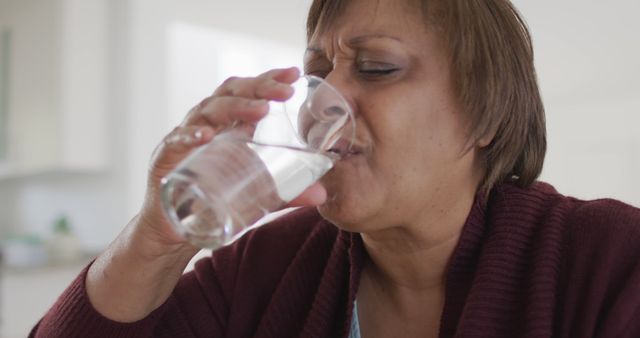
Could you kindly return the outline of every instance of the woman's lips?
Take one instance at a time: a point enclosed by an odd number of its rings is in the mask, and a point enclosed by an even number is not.
[[[362,147],[356,144],[351,144],[350,142],[340,139],[342,140],[337,141],[335,145],[329,149],[329,152],[337,155],[341,161],[342,160],[347,159],[354,156],[362,154]]]

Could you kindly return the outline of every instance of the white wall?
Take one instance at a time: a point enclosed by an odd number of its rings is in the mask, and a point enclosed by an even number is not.
[[[581,99],[547,103],[547,113],[549,144],[547,159],[542,178],[554,184],[558,190],[583,198],[593,199],[612,196],[640,207],[640,178],[637,174],[640,170],[640,96],[636,93],[623,92],[604,95],[585,96]]]
[[[542,179],[551,183],[561,192],[583,198],[613,197],[640,206],[640,162],[640,63],[640,23],[636,18],[640,8],[640,2],[633,0],[618,0],[606,2],[590,0],[579,1],[575,0],[565,1],[540,0],[536,1],[513,0],[529,25],[533,38],[539,80],[547,115],[547,125],[549,141],[548,152]]]

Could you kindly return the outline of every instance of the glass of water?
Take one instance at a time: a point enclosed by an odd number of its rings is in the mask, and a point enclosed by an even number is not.
[[[300,194],[332,168],[335,161],[348,152],[355,136],[355,123],[349,104],[338,91],[323,79],[313,76],[303,76],[293,84],[295,95],[285,102],[271,102],[268,114],[253,128],[239,124],[219,134],[209,143],[199,147],[162,180],[162,199],[164,209],[176,232],[196,246],[215,249],[232,241],[239,234],[269,213],[280,209]]]

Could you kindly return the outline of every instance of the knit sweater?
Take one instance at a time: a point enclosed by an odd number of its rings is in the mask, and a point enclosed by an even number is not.
[[[494,188],[488,199],[476,198],[446,271],[445,303],[440,324],[440,337],[640,337],[640,210],[614,200],[583,201],[561,195],[547,184],[537,183],[527,190],[506,184]],[[214,252],[212,257],[200,260],[193,271],[184,275],[168,300],[146,318],[134,323],[118,323],[101,316],[89,303],[84,284],[86,268],[64,293],[30,334],[36,337],[344,337],[348,335],[361,270],[368,257],[359,234],[342,231],[321,218],[315,209],[301,209],[272,223],[253,230],[231,245]]]

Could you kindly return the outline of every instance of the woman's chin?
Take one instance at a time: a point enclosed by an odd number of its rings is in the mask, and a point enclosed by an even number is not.
[[[326,219],[342,229],[350,231],[356,231],[357,224],[362,224],[372,207],[381,203],[378,199],[380,190],[377,188],[377,184],[365,183],[365,181],[371,182],[371,180],[362,180],[363,175],[350,174],[352,175],[346,175],[340,170],[330,172],[320,180],[327,191],[327,198],[324,204],[318,206],[318,210],[322,217]]]
[[[318,206],[318,211],[322,217],[338,227],[344,230],[355,232],[360,232],[358,224],[361,224],[362,217],[362,211],[356,206],[341,199],[330,199],[322,205]]]

